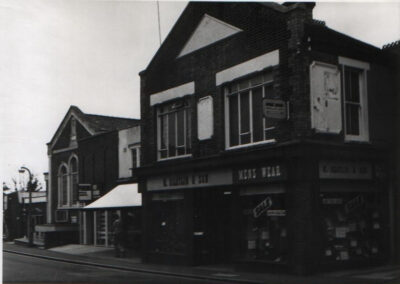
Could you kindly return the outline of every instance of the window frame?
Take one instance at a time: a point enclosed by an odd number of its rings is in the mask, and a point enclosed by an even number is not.
[[[129,145],[128,148],[130,151],[131,157],[130,162],[132,163],[130,169],[132,169],[139,168],[140,166],[140,144],[132,144],[134,145]],[[134,167],[133,163],[133,159],[132,152],[134,149],[136,152],[136,167]]]
[[[344,138],[346,142],[369,142],[369,126],[368,105],[367,72],[370,68],[368,63],[348,58],[343,57],[339,57],[340,71],[341,69],[342,88],[343,104],[342,102],[343,114],[343,130]],[[359,129],[359,135],[347,134],[347,117],[346,108],[347,104],[353,104],[355,103],[347,101],[346,84],[346,67],[357,69],[359,70],[359,121],[358,125]]]
[[[63,163],[59,166],[58,171],[58,195],[57,202],[58,200],[57,207],[60,208],[65,208],[69,207],[69,182],[70,184],[69,175],[69,169],[67,163]],[[66,197],[67,199],[65,205],[64,203],[63,192],[65,191],[67,192]],[[66,185],[64,189],[64,186],[64,178],[66,181]],[[61,173],[63,168],[65,169],[65,173]]]
[[[275,143],[277,139],[266,139],[266,131],[274,130],[276,127],[274,126],[270,127],[266,127],[266,119],[263,115],[263,135],[263,140],[254,142],[253,115],[253,94],[252,90],[257,88],[262,87],[262,99],[266,98],[265,86],[274,86],[274,80],[272,70],[257,73],[240,80],[236,80],[222,86],[223,91],[224,95],[225,117],[225,149],[229,150],[248,147],[265,144]],[[250,122],[249,120],[250,143],[241,144],[230,146],[231,143],[230,138],[230,113],[229,98],[238,95],[238,141],[240,141],[241,135],[246,133],[241,133],[241,122],[240,99],[240,94],[244,92],[248,92],[249,96],[249,114]],[[249,82],[258,76],[262,76],[263,78],[262,82],[257,84],[251,85],[249,83],[248,87],[239,90],[239,88],[233,92],[229,92],[229,87],[235,84],[238,85],[242,82],[248,81]],[[264,80],[264,76],[268,76],[270,73],[271,78]]]
[[[69,191],[68,197],[69,195],[69,204],[68,202],[69,207],[79,207],[79,181],[79,161],[77,156],[76,155],[72,155],[69,159],[69,183],[68,187]],[[74,183],[74,176],[76,176],[76,180],[77,190],[76,195],[77,193],[77,199],[74,204],[73,199],[73,195],[74,187],[73,189]],[[76,171],[73,172],[72,161],[75,160],[76,162]]]
[[[192,125],[192,108],[190,100],[187,98],[180,98],[178,99],[165,102],[156,106],[156,111],[157,133],[156,132],[157,140],[157,160],[160,161],[183,158],[192,156],[192,153],[187,153],[188,149],[191,149]],[[169,154],[168,144],[169,138],[169,127],[170,129],[168,118],[171,113],[175,114],[175,146],[176,156],[170,156]],[[184,109],[184,122],[183,120],[184,128],[184,145],[178,146],[178,121],[177,116],[180,109]],[[167,142],[165,146],[167,148],[161,148],[162,141],[161,128],[161,118],[162,116],[166,117],[166,128]],[[182,102],[184,106],[172,111],[168,110],[161,113],[161,107],[167,107],[175,103],[179,103]],[[178,152],[178,148],[185,148],[185,154],[179,155]],[[167,151],[167,157],[161,157],[161,151]]]
[[[79,161],[77,155],[73,153],[68,160],[68,163],[64,162],[61,163],[58,169],[58,175],[57,173],[58,181],[58,188],[57,209],[64,209],[81,207],[81,204],[79,200]],[[77,200],[73,203],[73,195],[74,177],[76,177],[76,183],[77,189],[76,187]],[[76,162],[76,170],[72,172],[72,163],[74,159]],[[64,202],[63,193],[64,190],[66,190],[66,202]],[[63,182],[65,178],[66,185],[64,189]],[[65,169],[65,175],[61,172],[64,167]]]

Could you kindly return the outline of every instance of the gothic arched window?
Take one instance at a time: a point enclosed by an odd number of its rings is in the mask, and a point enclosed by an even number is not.
[[[73,157],[70,161],[70,166],[69,164],[70,170],[70,193],[71,203],[70,205],[76,204],[79,200],[78,199],[78,161],[76,157]]]
[[[66,206],[67,206],[69,202],[68,193],[68,171],[67,166],[63,164],[59,169],[58,176],[58,189],[59,187],[58,196],[58,201],[59,207]]]

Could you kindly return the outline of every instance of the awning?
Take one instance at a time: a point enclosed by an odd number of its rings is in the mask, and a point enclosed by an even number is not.
[[[133,183],[134,184],[127,184],[119,185],[114,188],[106,194],[97,200],[88,205],[83,208],[85,209],[102,209],[111,208],[130,207],[141,206],[142,202],[141,194],[138,193],[138,189],[137,184]]]

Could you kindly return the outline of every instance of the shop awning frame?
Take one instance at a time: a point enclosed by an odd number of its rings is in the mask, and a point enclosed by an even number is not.
[[[100,198],[88,205],[82,209],[112,209],[130,207],[138,207],[142,205],[142,200],[141,193],[138,192],[138,187],[136,183],[129,184],[122,184],[115,187],[106,194]]]

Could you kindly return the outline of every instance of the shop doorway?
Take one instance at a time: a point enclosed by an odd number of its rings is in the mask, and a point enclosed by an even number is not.
[[[215,263],[227,263],[231,262],[232,254],[232,237],[233,233],[232,222],[232,191],[219,191],[215,193],[215,241],[214,245],[215,257]]]
[[[227,263],[231,262],[232,240],[232,192],[228,190],[203,189],[194,192],[194,230],[193,237],[194,261],[196,265],[210,264]]]

